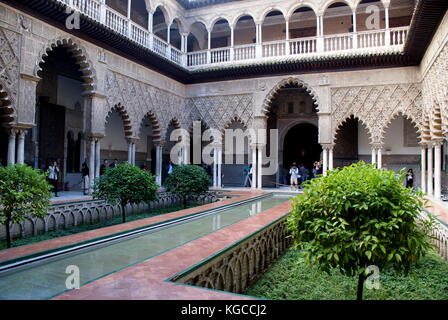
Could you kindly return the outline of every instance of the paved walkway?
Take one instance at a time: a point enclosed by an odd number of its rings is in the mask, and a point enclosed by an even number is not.
[[[448,203],[444,201],[432,198],[433,197],[427,197],[428,201],[427,210],[437,217],[437,218],[443,222],[448,225]]]

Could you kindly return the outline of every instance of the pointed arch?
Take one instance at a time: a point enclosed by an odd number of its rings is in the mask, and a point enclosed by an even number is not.
[[[124,106],[119,103],[114,106],[114,107],[110,109],[106,117],[105,122],[105,127],[106,127],[110,117],[113,112],[117,112],[120,116],[122,120],[125,134],[126,137],[132,137],[133,133],[131,121],[128,113]]]
[[[80,67],[80,71],[82,74],[83,86],[86,93],[91,93],[95,92],[97,88],[97,84],[96,73],[93,67],[93,63],[91,61],[88,57],[85,49],[75,40],[71,38],[60,37],[60,38],[50,40],[44,47],[41,51],[35,66],[34,72],[34,76],[39,77],[39,74],[42,70],[41,66],[45,61],[45,59],[48,55],[54,48],[59,47],[65,47],[75,60]]]
[[[266,115],[269,112],[272,102],[277,95],[279,91],[283,88],[288,85],[296,85],[305,89],[311,97],[317,107],[318,112],[319,100],[317,95],[312,87],[305,82],[297,78],[292,78],[283,79],[272,88],[265,98],[262,107],[262,113]]]

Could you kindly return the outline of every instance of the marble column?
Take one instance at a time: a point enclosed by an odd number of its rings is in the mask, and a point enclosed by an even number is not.
[[[329,157],[328,155],[329,161],[328,159],[329,163],[328,168],[329,170],[333,170],[334,166],[334,162],[333,164],[334,158],[333,151],[334,147],[332,146],[330,146],[329,149]]]
[[[220,188],[222,187],[222,180],[221,182],[222,176],[222,147],[220,146],[218,147],[217,158],[217,187]]]
[[[376,163],[376,150],[373,146],[371,150],[371,163],[375,165]]]
[[[257,165],[257,189],[262,189],[262,148],[263,148],[262,146],[258,146],[257,148],[258,152]]]
[[[382,149],[383,148],[379,147],[377,149],[377,168],[380,169],[382,168]]]
[[[98,178],[100,175],[101,157],[101,146],[100,139],[98,138],[96,139],[95,140],[95,178]]]
[[[217,161],[218,163],[218,156],[217,149],[215,146],[213,149],[213,187],[216,188],[217,186],[218,181],[217,176],[218,172],[217,168],[218,166]]]
[[[437,142],[434,146],[434,196],[437,200],[441,198],[441,162],[442,158],[441,149],[441,142]]]
[[[426,172],[427,168],[426,159],[426,146],[422,145],[421,146],[421,187],[422,191],[426,193]]]
[[[257,187],[257,149],[255,145],[253,145],[251,146],[252,150],[252,182],[251,187],[252,189],[256,189]]]
[[[89,154],[89,180],[91,192],[93,191],[94,180],[95,176],[95,139],[94,137],[90,137]]]
[[[323,161],[322,165],[323,171],[323,176],[325,176],[327,175],[328,163],[328,147],[324,146],[322,151],[323,153]]]
[[[159,185],[162,185],[162,146],[160,143],[156,145],[156,163],[155,167],[156,181]]]
[[[9,130],[8,143],[7,165],[12,165],[16,163],[16,139],[17,131],[14,129],[10,129],[12,130]]]
[[[17,140],[17,153],[16,162],[19,164],[24,164],[24,150],[25,140],[25,136],[27,132],[26,130],[20,130],[18,131]]]
[[[432,145],[428,145],[427,154],[428,152],[427,159],[427,169],[428,167],[427,174],[427,194],[429,195],[433,195],[433,147]]]

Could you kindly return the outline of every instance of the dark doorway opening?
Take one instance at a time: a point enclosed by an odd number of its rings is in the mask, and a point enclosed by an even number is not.
[[[303,123],[295,126],[290,129],[285,137],[283,149],[283,164],[285,168],[289,168],[294,161],[297,165],[302,164],[311,171],[314,161],[319,161],[322,150],[322,148],[318,142],[318,128],[311,124]]]

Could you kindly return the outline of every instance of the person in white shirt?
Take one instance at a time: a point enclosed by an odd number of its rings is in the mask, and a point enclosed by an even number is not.
[[[295,162],[294,162],[291,167],[289,173],[290,174],[290,178],[291,190],[298,190],[298,186],[299,170]]]
[[[59,176],[59,169],[58,165],[56,161],[55,161],[48,167],[49,173],[48,178],[50,182],[53,187],[55,195],[55,197],[58,197],[57,191],[57,187]]]

